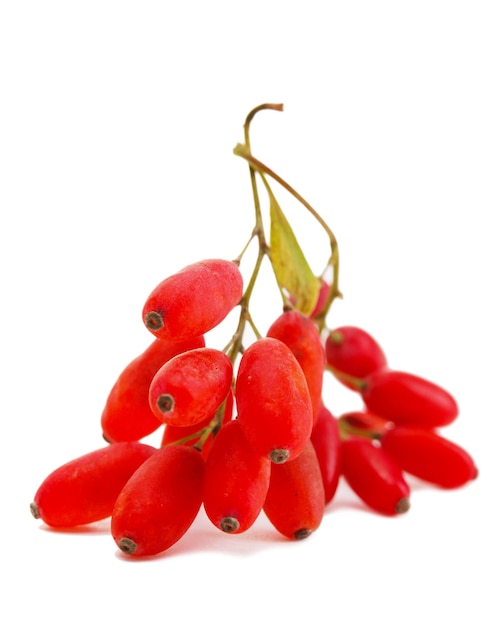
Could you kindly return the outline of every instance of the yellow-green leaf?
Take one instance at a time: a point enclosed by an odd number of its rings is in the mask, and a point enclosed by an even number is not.
[[[313,311],[318,298],[320,286],[319,280],[313,273],[307,261],[292,229],[287,219],[273,194],[270,192],[270,238],[271,260],[274,272],[280,287],[286,291],[292,299],[295,308],[305,315],[309,315]]]

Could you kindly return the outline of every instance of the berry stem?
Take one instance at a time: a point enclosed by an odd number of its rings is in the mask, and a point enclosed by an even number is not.
[[[255,225],[250,238],[235,261],[239,263],[254,238],[258,240],[258,253],[252,273],[240,303],[240,314],[237,328],[230,342],[224,350],[234,364],[237,356],[243,351],[242,342],[247,321],[257,337],[262,337],[254,323],[249,311],[249,304],[264,257],[269,255],[269,247],[266,240],[260,202],[257,185],[255,168],[249,163],[249,170],[255,210]],[[251,110],[247,116],[244,125],[244,136],[246,148],[250,151],[250,125],[254,117],[259,111],[266,110],[283,111],[283,104],[277,104],[265,103]]]
[[[338,279],[339,277],[339,253],[337,240],[334,234],[328,225],[318,213],[293,187],[261,161],[255,158],[251,153],[248,145],[239,143],[235,147],[233,151],[235,155],[242,157],[248,162],[251,168],[251,172],[257,171],[262,179],[267,190],[269,186],[266,180],[265,175],[269,176],[287,191],[311,213],[313,217],[317,220],[326,233],[329,239],[331,251],[327,266],[332,268],[333,276],[331,287],[327,300],[321,313],[317,316],[316,321],[320,331],[324,326],[326,316],[334,299],[338,297],[342,297],[339,287]]]

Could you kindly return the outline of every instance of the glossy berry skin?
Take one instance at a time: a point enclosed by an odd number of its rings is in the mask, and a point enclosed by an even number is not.
[[[324,487],[325,501],[326,504],[332,500],[336,492],[341,472],[341,440],[338,421],[328,409],[322,404],[317,421],[311,433],[311,441],[315,449],[319,463]]]
[[[302,453],[289,462],[280,465],[272,463],[269,489],[264,506],[264,511],[269,520],[276,529],[285,536],[292,539],[304,539],[319,527],[323,518],[325,506],[325,496],[320,467],[316,452],[309,439]]]
[[[457,403],[453,396],[439,385],[418,376],[405,372],[394,370],[383,370],[373,374],[366,379],[361,395],[368,410],[380,416],[397,424],[412,424],[427,428],[446,426],[455,420],[459,412]]]
[[[325,347],[326,361],[337,373],[338,380],[348,387],[356,391],[357,387],[346,379],[341,378],[339,372],[358,379],[362,379],[376,371],[384,369],[387,365],[387,358],[379,343],[367,332],[360,327],[352,326],[341,326],[331,331],[325,341]]]
[[[34,517],[39,518],[48,525],[53,527],[66,528],[87,524],[110,517],[116,499],[124,485],[134,472],[157,451],[154,447],[138,442],[118,442],[98,449],[65,463],[47,476],[38,489],[31,505],[31,510]]]
[[[205,347],[188,351],[174,357],[164,364],[156,373],[151,382],[149,390],[149,405],[155,416],[164,423],[176,426],[188,426],[197,424],[213,415],[229,393],[232,381],[233,368],[230,359],[222,351],[211,348]]]
[[[219,324],[239,302],[242,296],[243,280],[237,264],[223,259],[207,259],[187,266],[159,283],[147,298],[143,308],[142,315],[145,326],[157,337],[170,340],[178,340],[202,335]]]
[[[174,342],[155,339],[142,354],[129,363],[121,373],[111,389],[105,404],[101,419],[101,423],[104,439],[109,442],[128,441],[137,441],[147,436],[156,430],[162,424],[150,409],[149,400],[149,389],[152,379],[160,367],[174,356],[188,350],[203,347],[205,343],[204,338],[200,337]]]
[[[342,441],[342,469],[343,475],[350,487],[367,506],[375,511],[384,515],[391,516],[406,512],[409,507],[410,488],[400,468],[385,450],[371,440],[359,437],[352,437]]]
[[[252,526],[263,508],[270,480],[271,461],[266,457],[259,456],[249,444],[237,419],[223,426],[216,436],[206,461],[203,502],[206,514],[215,526],[225,532],[235,534],[244,532]]]
[[[323,376],[325,368],[325,356],[319,332],[314,322],[297,311],[293,310],[282,313],[272,324],[267,332],[267,336],[278,339],[287,345],[295,356],[303,371],[307,381],[313,408],[313,419],[315,423],[322,405],[322,394]]]
[[[444,488],[456,488],[464,485],[477,477],[478,471],[473,459],[468,452],[458,445],[431,430],[423,429],[407,426],[397,426],[383,434],[381,441],[382,447],[395,461],[403,470],[419,478]]]
[[[111,532],[115,542],[124,553],[136,557],[157,554],[166,550],[176,543],[189,529],[196,517],[202,502],[202,490],[204,471],[204,461],[199,451],[190,446],[174,445],[162,448],[136,471],[123,488],[116,501],[111,520]]]
[[[201,422],[188,426],[182,426],[166,425],[164,429],[161,441],[161,447],[183,440],[191,435],[195,435],[210,424],[212,419],[216,416],[217,410],[214,415],[211,415]],[[231,420],[233,416],[234,397],[232,389],[228,395],[224,402],[223,413],[221,420],[221,425],[225,424]],[[201,453],[205,460],[206,459],[212,446],[214,440],[212,434],[203,442]],[[192,446],[198,443],[200,436],[198,435],[188,439],[187,443]]]
[[[313,411],[307,382],[301,367],[289,347],[275,338],[266,337],[259,339],[250,345],[242,355],[236,379],[235,395],[240,424],[249,442],[261,456],[268,457],[275,463],[284,463],[300,454],[304,448],[310,436],[313,422]]]

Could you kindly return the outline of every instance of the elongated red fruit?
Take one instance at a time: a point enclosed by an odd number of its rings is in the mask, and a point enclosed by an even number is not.
[[[223,426],[216,436],[206,461],[203,502],[207,516],[215,526],[225,532],[235,534],[244,532],[254,524],[263,507],[269,485],[271,464],[270,460],[257,454],[247,440],[237,419]]]
[[[341,440],[338,421],[328,409],[322,404],[317,421],[311,433],[311,441],[315,449],[319,463],[324,486],[325,500],[326,504],[332,500],[336,492],[341,472]]]
[[[350,325],[336,328],[330,332],[325,341],[326,362],[331,366],[339,381],[349,388],[356,389],[346,378],[341,378],[341,373],[358,379],[362,379],[376,371],[383,369],[387,366],[387,359],[383,350],[374,337],[360,327]]]
[[[230,359],[221,350],[205,347],[188,351],[174,357],[164,364],[156,373],[151,382],[149,390],[149,404],[155,416],[164,423],[179,426],[189,426],[200,422],[213,415],[230,391],[233,369]]]
[[[455,399],[447,390],[432,382],[412,374],[395,370],[383,370],[375,373],[365,379],[364,387],[361,393],[364,403],[369,410],[378,415],[397,424],[411,424],[431,428],[445,426],[453,422],[457,417],[459,410]]]
[[[161,366],[174,356],[188,350],[203,347],[205,343],[204,338],[201,336],[177,342],[173,342],[155,339],[142,354],[129,363],[121,373],[111,389],[105,404],[101,419],[101,424],[105,440],[109,442],[128,441],[137,441],[147,436],[156,430],[162,424],[150,409],[149,400],[149,387],[153,377]]]
[[[278,339],[287,345],[295,356],[303,371],[307,381],[313,408],[313,419],[316,423],[322,404],[322,394],[323,376],[325,368],[325,355],[319,332],[314,322],[296,310],[283,312],[272,324],[267,332],[267,336]]]
[[[445,488],[456,488],[464,485],[477,477],[478,472],[474,460],[467,451],[455,443],[430,430],[406,426],[397,426],[383,434],[381,442],[383,448],[403,470],[426,481]]]
[[[207,259],[187,266],[159,283],[147,298],[143,308],[142,316],[145,325],[155,336],[170,340],[178,340],[202,335],[219,324],[239,302],[242,296],[243,280],[237,264],[223,259]]]
[[[307,382],[302,369],[289,347],[278,339],[268,337],[259,339],[250,345],[242,356],[237,374],[235,394],[239,421],[249,442],[261,456],[269,457],[273,463],[284,463],[297,456],[302,452],[310,436],[313,422],[313,411]]]
[[[54,527],[72,527],[86,524],[110,517],[116,499],[126,482],[137,469],[158,450],[154,447],[138,442],[118,442],[98,449],[65,463],[47,476],[38,489],[31,505],[31,512],[35,518],[40,518],[48,525]]]
[[[200,453],[192,447],[183,445],[175,445],[162,448],[136,471],[123,488],[116,501],[111,520],[111,533],[117,545],[124,553],[135,557],[157,554],[166,550],[182,538],[193,523],[202,503],[202,490],[204,471],[204,461]]]
[[[385,450],[372,440],[359,437],[352,437],[342,441],[342,468],[343,476],[352,489],[368,507],[384,515],[393,516],[408,511],[409,505],[410,489],[401,469]]]
[[[264,511],[270,522],[280,533],[289,538],[296,539],[302,539],[307,537],[319,527],[323,518],[325,505],[325,495],[318,458],[312,443],[309,439],[304,449],[295,459],[280,465],[272,463],[269,489],[264,506]]]

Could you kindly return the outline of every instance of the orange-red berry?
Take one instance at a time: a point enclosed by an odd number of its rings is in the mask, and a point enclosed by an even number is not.
[[[363,388],[361,392],[362,398],[368,410],[381,417],[397,424],[409,424],[431,428],[445,426],[453,422],[458,415],[459,411],[457,403],[453,396],[442,387],[428,380],[410,373],[387,369],[374,373],[365,379]]]
[[[338,421],[328,409],[322,404],[316,423],[311,434],[311,441],[315,449],[319,463],[324,486],[325,502],[328,503],[333,499],[337,489],[341,472],[341,440]]]
[[[271,470],[270,483],[264,507],[265,514],[274,527],[283,535],[292,539],[304,539],[319,527],[323,518],[325,505],[325,495],[318,458],[312,443],[309,439],[302,452],[292,460],[281,465],[272,464]]]
[[[407,426],[397,426],[385,432],[380,441],[383,449],[388,453],[403,470],[419,478],[444,488],[456,488],[464,485],[477,477],[478,471],[474,461],[470,454],[460,446],[437,433],[431,430]]]
[[[203,347],[205,343],[204,338],[200,337],[174,342],[156,339],[152,342],[144,352],[129,363],[121,373],[109,392],[101,417],[101,423],[104,439],[109,442],[140,440],[154,432],[162,423],[152,411],[149,404],[149,389],[151,381],[158,370],[162,365],[174,356],[188,350]]]
[[[271,463],[269,459],[256,453],[247,440],[242,430],[239,420],[235,420],[223,426],[216,436],[206,461],[203,502],[206,514],[214,525],[225,532],[235,534],[244,532],[253,525],[262,509],[269,486]]]
[[[124,485],[134,472],[157,451],[154,447],[138,442],[119,442],[110,444],[81,456],[62,465],[47,476],[38,489],[31,505],[31,511],[35,518],[40,518],[48,525],[54,527],[71,527],[87,524],[110,517],[116,499]]]
[[[187,266],[159,283],[147,298],[141,314],[145,325],[156,337],[172,340],[178,340],[203,335],[218,325],[239,302],[242,297],[243,279],[237,264],[223,259],[207,259]]]
[[[149,404],[155,416],[164,423],[179,426],[188,426],[197,424],[212,416],[227,396],[231,388],[233,368],[230,359],[222,351],[211,348],[205,347],[188,351],[174,357],[164,364],[156,373],[151,382],[149,390]]]
[[[342,442],[342,470],[344,478],[352,489],[367,506],[379,513],[390,516],[406,512],[409,507],[410,488],[400,467],[377,442],[365,438],[352,436]]]
[[[199,451],[189,446],[174,445],[161,448],[136,471],[125,485],[117,498],[112,514],[111,523],[111,533],[118,547],[126,554],[136,557],[157,554],[166,550],[179,541],[191,526],[197,515],[202,502],[202,489],[204,473],[204,461]]]
[[[239,420],[244,433],[250,443],[259,454],[269,458],[275,463],[285,463],[301,453],[310,437],[313,421],[313,411],[307,382],[302,369],[289,347],[277,339],[268,337],[259,339],[249,346],[242,355],[236,379],[236,401]]]
[[[325,367],[325,355],[319,332],[314,322],[297,311],[293,310],[282,313],[272,324],[267,332],[267,336],[278,339],[288,346],[296,358],[302,369],[307,381],[313,408],[313,419],[315,423],[322,406],[322,394],[323,378]]]

